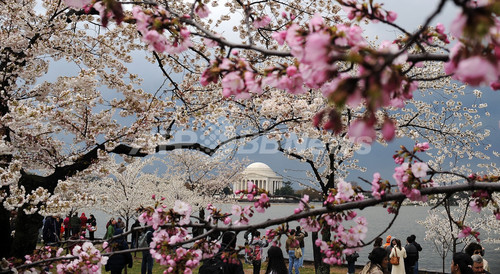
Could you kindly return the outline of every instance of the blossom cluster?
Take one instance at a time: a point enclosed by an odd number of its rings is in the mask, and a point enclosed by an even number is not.
[[[476,190],[471,195],[472,199],[469,203],[471,210],[477,213],[481,212],[481,210],[490,204],[493,206],[493,213],[496,219],[500,221],[500,206],[496,200],[495,200],[490,192],[485,190]],[[500,176],[480,176],[476,174],[472,174],[468,176],[468,178],[472,184],[474,181],[485,182],[499,182]]]
[[[63,255],[64,249],[55,247],[47,246],[42,247],[34,252],[32,255],[26,255],[24,263],[28,265],[35,262],[55,258],[61,259],[57,262],[56,269],[57,273],[63,274],[66,273],[101,273],[102,266],[107,263],[108,257],[102,255],[100,251],[90,242],[86,241],[81,245],[77,245],[72,249],[71,254]],[[54,268],[54,262],[49,262],[49,261],[36,266],[37,267],[49,270]],[[36,267],[30,268],[30,272],[34,273],[38,273]],[[12,269],[16,269],[14,265],[11,265]]]
[[[150,10],[144,9],[138,6],[134,6],[132,12],[136,22],[137,29],[142,35],[142,40],[149,45],[150,51],[165,52],[175,54],[181,53],[191,46],[190,33],[188,29],[176,18],[171,16],[168,11],[160,7],[155,10]],[[169,33],[169,37],[165,36]]]
[[[253,201],[255,197],[259,196],[258,197],[258,198],[254,203],[255,210],[260,213],[264,213],[266,208],[270,207],[270,200],[268,194],[268,192],[264,189],[259,189],[256,184],[248,180],[247,185],[247,189],[241,190],[237,190],[235,193],[236,195],[241,194],[241,198],[243,198],[246,194],[246,198],[250,201]],[[251,213],[253,214],[253,210]]]
[[[500,12],[498,1],[483,0],[479,1],[472,1],[462,7],[462,11],[454,20],[450,31],[453,36],[461,38],[459,42],[452,48],[450,56],[450,61],[445,64],[445,72],[449,74],[453,74],[453,78],[464,82],[473,85],[489,84],[492,89],[496,90],[500,89],[500,68],[499,64],[500,56],[500,22],[499,18]]]
[[[253,94],[260,94],[267,86],[284,90],[293,94],[302,94],[308,89],[319,89],[334,107],[318,113],[314,124],[338,133],[348,127],[350,137],[369,136],[368,142],[375,140],[375,128],[380,126],[384,140],[390,140],[394,137],[395,123],[386,117],[380,120],[375,114],[378,109],[386,107],[402,107],[418,87],[417,82],[407,76],[407,66],[417,66],[408,60],[407,44],[416,42],[410,36],[394,41],[383,41],[378,49],[373,49],[365,39],[362,30],[358,25],[345,23],[327,25],[320,14],[315,14],[304,27],[291,20],[284,30],[272,32],[272,37],[278,45],[287,46],[294,58],[293,62],[274,65],[263,69],[258,69],[248,60],[241,56],[231,58],[217,57],[211,61],[210,65],[203,73],[200,79],[202,86],[221,81],[225,97],[248,98]],[[465,37],[452,49],[449,62],[445,64],[445,72],[459,80],[472,85],[489,84],[495,89],[499,89],[500,27],[497,1],[484,0],[470,2],[462,7],[463,11],[452,24],[451,33],[457,37]],[[186,25],[193,15],[185,14],[172,14],[160,6],[144,8],[135,5],[132,11],[136,26],[150,50],[175,54],[181,53],[191,46],[191,34]],[[348,19],[358,21],[366,19],[393,25],[397,18],[396,12],[384,9],[382,4],[366,1],[343,0],[339,2],[346,12]],[[120,2],[112,0],[101,1],[97,0],[65,0],[67,5],[79,8],[92,6],[100,12],[104,26],[112,17],[119,23],[124,19]],[[435,47],[437,42],[450,43],[443,24],[438,23],[435,28],[426,27],[418,33],[418,40]],[[364,115],[345,125],[339,117],[345,106],[356,106],[364,102],[366,107]],[[200,1],[195,1],[192,11],[201,18],[206,18],[210,12],[209,8]],[[252,14],[254,28],[258,29],[270,24],[272,20],[268,15],[256,16]],[[346,69],[339,61],[346,61],[356,65],[356,70]]]
[[[340,265],[343,261],[344,254],[351,254],[359,250],[362,246],[368,230],[366,219],[363,217],[354,217],[355,225],[348,228],[343,226],[341,222],[352,220],[356,213],[352,211],[344,213],[335,213],[327,214],[323,219],[329,224],[324,226],[329,229],[333,235],[332,239],[328,241],[324,241],[318,238],[315,243],[320,249],[321,253],[324,255],[323,262],[331,265],[335,264]]]
[[[207,247],[207,251],[212,249],[212,245],[204,245],[200,240],[191,248],[182,247],[182,243],[191,239],[192,235],[184,225],[190,224],[190,218],[192,210],[191,205],[183,201],[177,200],[173,208],[169,209],[165,206],[161,204],[162,198],[156,204],[155,208],[147,208],[139,217],[140,222],[153,227],[154,231],[152,241],[150,244],[150,252],[155,260],[162,265],[168,266],[167,273],[177,273],[181,270],[185,273],[191,273],[199,264],[202,259],[205,251],[199,247]],[[209,254],[212,252],[205,252]]]
[[[396,164],[400,164],[395,169],[393,176],[398,186],[398,191],[402,193],[412,201],[426,201],[428,196],[421,195],[420,190],[423,188],[434,186],[434,182],[430,179],[425,179],[429,168],[426,162],[418,161],[415,154],[418,152],[423,152],[429,149],[429,144],[425,142],[426,143],[418,143],[414,146],[413,151],[408,151],[403,145],[401,148],[393,157]],[[384,195],[391,192],[391,186],[389,182],[382,180],[379,173],[374,173],[372,183],[372,188],[371,188],[373,197],[379,199]]]

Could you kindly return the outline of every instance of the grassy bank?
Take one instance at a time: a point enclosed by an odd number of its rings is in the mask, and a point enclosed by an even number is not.
[[[133,268],[127,268],[127,273],[134,274],[141,273],[142,252],[137,252],[136,256],[132,253],[134,259]],[[315,273],[313,264],[306,264],[305,262],[304,267],[300,268],[300,274],[313,274]],[[337,267],[332,267],[330,273],[333,274],[345,274],[348,270],[344,267],[339,267],[335,266]],[[167,268],[164,266],[162,266],[155,262],[154,264],[153,271],[154,274],[161,274]],[[253,269],[252,265],[247,264],[243,264],[245,273],[248,274],[253,273]],[[267,262],[262,262],[261,273],[265,273],[267,266]],[[196,270],[194,273],[198,273]],[[104,268],[103,271],[104,273]]]

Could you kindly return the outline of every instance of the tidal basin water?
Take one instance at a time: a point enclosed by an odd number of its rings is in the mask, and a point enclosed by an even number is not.
[[[381,235],[385,244],[385,239],[387,235],[400,239],[403,245],[406,244],[406,238],[412,234],[416,235],[417,242],[421,245],[423,249],[420,253],[419,268],[429,270],[438,271],[442,271],[442,260],[439,254],[434,250],[434,246],[432,242],[424,240],[426,228],[416,222],[419,220],[424,220],[430,207],[412,206],[403,206],[397,219],[390,229]],[[384,231],[394,215],[387,214],[387,210],[382,207],[371,207],[358,211],[358,216],[362,216],[366,217],[368,225],[367,239],[371,239]],[[295,204],[273,204],[265,213],[261,214],[256,212],[251,223],[262,222],[269,219],[287,216],[292,214],[297,205]],[[494,250],[500,248],[499,244],[480,243],[486,250],[484,258],[489,262],[491,273],[500,273],[500,250]],[[96,237],[103,237],[105,232],[105,225],[110,215],[97,211],[86,210],[86,214],[94,213],[98,222],[98,229],[96,232]],[[313,260],[311,235],[305,239],[305,249],[304,256],[305,260]],[[367,246],[359,252],[360,256],[355,264],[363,265],[368,261],[367,257],[373,246]],[[451,260],[451,250],[445,260],[445,271],[449,272]],[[230,210],[232,205],[225,204],[220,206],[223,210]],[[243,236],[241,232],[238,239],[238,245],[243,245]],[[290,228],[294,228],[299,224],[296,222],[290,222]],[[284,249],[286,238],[282,238],[282,249]],[[265,230],[261,230],[261,234],[265,235]],[[242,203],[243,206],[248,204]],[[464,248],[459,246],[458,249]]]

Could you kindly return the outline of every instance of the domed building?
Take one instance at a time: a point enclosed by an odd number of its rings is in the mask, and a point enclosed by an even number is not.
[[[269,166],[260,162],[256,162],[249,165],[242,173],[243,175],[241,180],[233,185],[233,191],[244,190],[247,188],[247,182],[250,181],[257,185],[260,188],[267,190],[270,194],[274,194],[276,190],[282,187],[283,181],[282,176],[278,176]]]

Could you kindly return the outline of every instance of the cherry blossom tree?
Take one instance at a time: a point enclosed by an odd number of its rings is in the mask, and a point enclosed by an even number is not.
[[[439,210],[430,210],[426,219],[417,221],[420,224],[426,227],[426,231],[425,240],[432,242],[435,252],[439,255],[442,260],[442,271],[444,272],[447,266],[445,260],[451,250],[452,253],[457,252],[457,248],[460,244],[465,246],[473,240],[475,240],[472,235],[465,237],[458,237],[456,226],[451,222],[449,216],[454,216],[452,217],[465,223],[467,217],[467,223],[469,223],[474,231],[479,231],[484,225],[484,221],[480,218],[477,217],[471,220],[470,208],[468,210],[468,203],[463,200],[459,200],[458,206],[447,205],[445,209]]]
[[[109,171],[109,176],[100,180],[94,180],[90,185],[91,193],[98,198],[95,206],[110,214],[116,214],[124,219],[128,228],[130,219],[139,217],[141,208],[154,206],[155,200],[150,197],[157,196],[162,198],[162,203],[168,207],[173,207],[177,199],[193,205],[193,211],[199,211],[208,203],[217,201],[221,202],[226,201],[226,195],[223,190],[232,188],[231,182],[239,180],[245,164],[237,159],[225,159],[218,154],[212,157],[197,151],[174,151],[166,161],[156,157],[150,157],[146,159],[130,159],[125,162],[117,163],[116,159],[110,160],[106,167]],[[147,168],[156,170],[154,172],[146,171]],[[162,172],[158,171],[161,167]]]
[[[0,222],[7,223],[10,209],[20,209],[13,254],[20,257],[34,248],[30,240],[42,217],[37,213],[28,215],[53,194],[60,181],[85,174],[100,173],[111,153],[138,157],[178,149],[194,149],[212,155],[232,144],[238,145],[262,134],[280,141],[279,149],[290,156],[310,164],[313,178],[325,195],[324,208],[312,209],[305,195],[293,215],[257,224],[248,224],[254,210],[262,212],[270,206],[267,193],[251,184],[243,192],[255,205],[243,208],[236,206],[228,214],[209,204],[209,215],[203,223],[195,224],[190,221],[192,206],[178,199],[170,209],[159,200],[143,212],[140,220],[156,229],[152,251],[156,261],[169,266],[168,272],[189,271],[198,265],[201,259],[217,252],[218,244],[207,238],[208,232],[193,239],[187,232],[188,227],[203,227],[210,231],[242,231],[252,228],[262,228],[297,220],[309,231],[326,233],[328,237],[315,240],[323,264],[341,263],[342,254],[349,254],[367,243],[365,220],[352,210],[383,203],[395,217],[403,200],[425,201],[431,193],[446,201],[452,193],[471,191],[470,207],[477,211],[491,205],[496,219],[500,218],[499,206],[491,193],[499,191],[498,170],[488,168],[447,170],[449,158],[464,157],[488,159],[486,153],[475,148],[488,135],[469,113],[480,106],[464,109],[454,97],[462,88],[449,83],[450,78],[472,85],[488,85],[498,90],[499,26],[497,1],[439,1],[414,31],[397,25],[397,14],[374,1],[338,0],[282,3],[278,1],[226,1],[223,8],[215,1],[151,1],[123,3],[115,0],[88,0],[42,1],[42,11],[35,5],[39,2],[26,0],[2,5],[1,18],[6,21],[0,65],[3,74],[1,99],[2,127],[2,208]],[[352,154],[360,146],[378,141],[386,142],[402,136],[430,139],[409,148],[402,147],[395,155],[394,185],[375,173],[370,184],[372,198],[366,199],[363,190],[343,180],[350,169],[358,168]],[[146,60],[156,64],[163,75],[165,83],[155,90],[142,90],[139,76],[129,72],[127,64],[133,60],[133,51],[151,50]],[[388,25],[401,35],[391,41],[368,41],[363,34],[363,21]],[[298,133],[298,143],[314,137],[321,140],[322,154],[285,148],[284,139]],[[431,25],[432,20],[441,12],[446,2],[451,2],[461,10],[449,30],[442,24]],[[42,79],[52,66],[61,62],[75,64],[79,70],[73,75],[62,75],[51,81]],[[435,103],[411,101],[418,91],[427,95],[439,89],[449,98],[438,112]],[[206,136],[214,136],[212,144],[176,142],[175,133],[190,130]],[[476,234],[470,225],[451,220],[463,237]],[[282,227],[267,231],[269,239],[279,239],[283,232]],[[235,37],[226,37],[227,25],[234,26]],[[355,219],[355,225],[345,228],[342,222]],[[432,152],[428,143],[444,146]],[[7,231],[2,230],[0,236],[8,243]],[[84,263],[82,269],[98,265]]]

